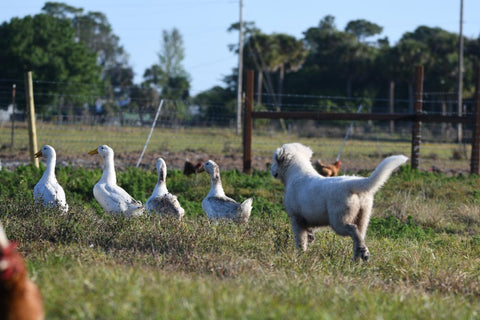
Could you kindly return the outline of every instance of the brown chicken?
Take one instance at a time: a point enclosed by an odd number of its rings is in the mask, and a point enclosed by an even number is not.
[[[316,160],[313,164],[314,167],[319,174],[325,177],[330,177],[337,176],[340,169],[341,163],[338,159],[334,164],[323,164],[320,160]]]
[[[0,319],[13,320],[40,320],[44,319],[44,312],[41,294],[35,283],[28,278],[26,266],[23,257],[17,252],[15,242],[10,243],[0,222]]]
[[[200,161],[195,165],[189,161],[185,161],[183,173],[188,176],[192,174],[196,174],[199,172],[204,171],[201,169],[202,165],[202,161]]]

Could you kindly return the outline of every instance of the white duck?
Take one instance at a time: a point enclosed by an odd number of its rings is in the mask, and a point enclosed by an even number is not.
[[[145,207],[148,212],[154,212],[163,215],[167,215],[175,217],[181,220],[183,218],[185,211],[181,206],[176,196],[170,193],[169,192],[166,185],[166,181],[167,169],[165,161],[161,158],[158,158],[156,165],[158,176],[158,180],[156,185],[150,198],[146,201]]]
[[[218,165],[213,160],[209,160],[203,164],[202,168],[210,174],[211,184],[211,188],[207,196],[202,200],[202,207],[209,219],[213,220],[226,219],[244,223],[248,222],[252,208],[252,198],[247,199],[241,204],[226,196],[223,189]]]
[[[114,165],[114,153],[113,149],[106,145],[102,145],[88,153],[91,155],[100,154],[104,162],[104,169],[101,179],[94,185],[93,192],[95,198],[106,212],[114,214],[121,214],[125,216],[138,216],[143,214],[144,210],[142,203],[136,200],[127,193],[124,189],[117,185],[116,175]]]
[[[55,175],[56,155],[54,148],[49,145],[44,145],[34,156],[37,158],[42,156],[46,158],[46,169],[38,183],[35,186],[33,191],[36,202],[41,203],[45,206],[57,207],[65,213],[68,212],[69,207],[66,201],[66,198],[64,190],[57,180]]]

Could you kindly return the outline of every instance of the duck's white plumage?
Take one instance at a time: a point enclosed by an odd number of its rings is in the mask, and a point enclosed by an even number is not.
[[[100,154],[104,162],[104,167],[101,179],[96,183],[93,189],[94,197],[106,212],[114,214],[121,214],[125,216],[138,216],[144,214],[144,209],[142,203],[136,200],[117,184],[116,174],[114,166],[114,154],[113,149],[106,145],[102,145],[95,149],[89,152],[89,154]]]
[[[239,203],[225,195],[221,181],[219,167],[214,161],[210,160],[203,164],[203,169],[209,173],[211,181],[211,188],[207,196],[202,200],[202,207],[209,219],[213,220],[226,219],[244,223],[248,222],[252,208],[253,199],[249,198],[242,203]]]
[[[41,203],[46,206],[55,206],[64,212],[68,212],[68,207],[64,190],[57,180],[55,175],[56,155],[54,148],[49,145],[44,145],[35,155],[36,158],[43,156],[46,160],[46,169],[41,178],[34,188],[34,199],[39,203]]]
[[[181,206],[176,196],[170,193],[169,192],[166,185],[166,181],[167,169],[165,161],[161,158],[158,158],[156,165],[158,176],[158,180],[150,198],[147,201],[145,207],[148,212],[152,212],[163,215],[167,215],[175,217],[181,220],[183,218],[185,211]]]

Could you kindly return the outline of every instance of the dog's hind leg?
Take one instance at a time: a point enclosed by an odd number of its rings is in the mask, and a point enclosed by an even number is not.
[[[368,249],[365,244],[364,239],[360,231],[355,224],[347,224],[346,227],[353,240],[354,254],[354,260],[355,260],[360,257],[363,261],[368,261],[370,256],[369,250]]]
[[[360,231],[355,224],[338,224],[331,227],[340,235],[352,237],[353,243],[353,247],[354,255],[353,259],[355,260],[360,257],[363,261],[368,261],[370,255]]]
[[[363,203],[355,219],[355,224],[359,230],[361,238],[365,239],[367,231],[367,230],[370,220],[373,204],[373,200],[371,201],[367,201]]]
[[[307,235],[308,243],[310,243],[314,241],[315,239],[314,230],[312,228],[308,228],[307,231]]]
[[[291,217],[291,221],[292,229],[294,235],[296,246],[303,251],[307,250],[308,239],[308,235],[309,233],[307,228],[305,228],[304,224],[298,222],[296,218],[295,217]]]

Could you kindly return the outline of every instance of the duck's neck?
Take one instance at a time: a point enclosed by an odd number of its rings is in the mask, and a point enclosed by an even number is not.
[[[116,184],[117,180],[114,166],[114,162],[113,155],[107,155],[107,156],[104,160],[104,168],[103,172],[102,177],[103,180],[110,184]]]
[[[46,180],[56,179],[55,176],[55,171],[56,157],[54,156],[52,156],[46,159],[46,169],[42,177],[42,179],[48,179]]]
[[[162,195],[168,193],[168,192],[165,181],[160,177],[159,177],[156,185],[153,191],[153,195]]]
[[[213,174],[211,176],[211,184],[210,195],[225,196],[225,195],[219,173],[217,170],[214,170]]]

